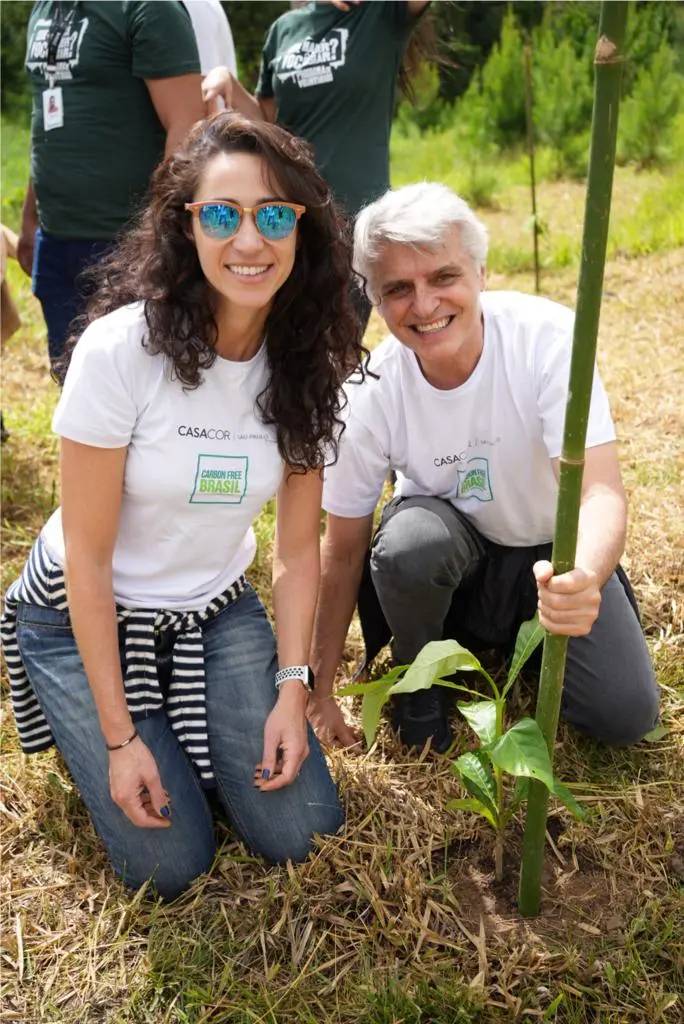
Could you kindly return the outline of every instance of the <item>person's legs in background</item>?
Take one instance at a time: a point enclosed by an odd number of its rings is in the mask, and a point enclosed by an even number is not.
[[[111,241],[104,240],[61,239],[46,233],[39,228],[35,240],[32,288],[41,304],[48,334],[48,348],[51,367],[61,358],[72,321],[82,313],[91,289],[81,277],[82,273],[98,261],[111,248]]]

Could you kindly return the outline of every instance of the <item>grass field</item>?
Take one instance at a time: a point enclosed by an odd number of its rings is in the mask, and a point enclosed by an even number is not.
[[[619,170],[610,256],[606,276],[598,357],[617,423],[631,514],[626,564],[636,588],[663,695],[664,738],[626,751],[602,749],[561,726],[557,752],[558,771],[592,813],[582,824],[555,807],[550,820],[543,914],[523,923],[513,906],[521,820],[511,828],[504,883],[494,884],[488,827],[444,807],[458,789],[444,757],[405,755],[386,729],[373,749],[355,756],[334,752],[329,759],[348,814],[345,834],[323,843],[304,865],[270,868],[250,856],[219,821],[221,847],[212,873],[172,906],[127,894],[114,877],[58,753],[26,758],[20,753],[8,700],[3,696],[2,964],[0,1022],[70,1024],[490,1024],[529,1020],[576,1024],[676,1024],[683,1019],[684,778],[682,772],[683,536],[681,323],[684,317],[684,255],[681,232],[680,178]],[[16,575],[41,525],[58,500],[56,444],[49,427],[57,391],[48,377],[41,313],[17,267],[8,274],[25,324],[4,350],[3,407],[11,438],[3,447],[3,587]],[[495,240],[489,287],[531,289],[523,186],[503,176],[496,209],[481,211]],[[543,183],[539,197],[550,240],[565,238],[566,260],[545,252],[544,294],[572,305],[583,196],[580,184]],[[16,226],[26,165],[26,135],[3,135],[3,217]],[[259,524],[260,553],[252,576],[267,600],[273,512],[266,511]],[[533,690],[523,685],[516,697],[515,715],[533,707]],[[355,628],[345,657],[348,669],[360,651]],[[640,245],[639,215],[649,222],[649,237]],[[461,747],[468,741],[465,723],[454,722]],[[368,341],[377,342],[382,328],[372,319]],[[358,719],[358,707],[347,697],[349,715]],[[402,164],[397,181],[410,173]]]

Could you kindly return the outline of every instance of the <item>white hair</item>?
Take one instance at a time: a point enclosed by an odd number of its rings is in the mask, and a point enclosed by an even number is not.
[[[356,219],[354,233],[354,269],[372,293],[371,277],[373,265],[379,260],[383,246],[387,243],[397,243],[431,249],[442,243],[450,229],[455,226],[459,228],[462,245],[479,270],[484,270],[488,248],[488,231],[464,200],[445,185],[432,182],[421,182],[385,192],[381,197],[361,210]]]

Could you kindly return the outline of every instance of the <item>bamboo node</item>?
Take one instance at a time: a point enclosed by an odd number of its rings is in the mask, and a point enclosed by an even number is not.
[[[624,57],[619,54],[618,48],[614,42],[603,34],[597,42],[594,59],[594,64],[612,64],[619,63],[624,61]]]
[[[571,466],[583,466],[585,463],[585,458],[583,457],[577,459],[569,457],[570,456],[561,455],[559,460],[561,464],[565,464]]]

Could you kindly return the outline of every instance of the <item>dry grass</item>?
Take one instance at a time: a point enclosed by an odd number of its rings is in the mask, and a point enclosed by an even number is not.
[[[561,727],[556,763],[592,812],[589,824],[577,823],[556,809],[551,820],[543,915],[523,923],[513,905],[519,827],[511,829],[506,883],[494,884],[487,826],[442,810],[457,785],[443,758],[404,756],[387,730],[381,732],[375,748],[359,757],[333,753],[331,765],[346,805],[348,828],[297,867],[269,868],[251,858],[219,822],[222,844],[213,872],[171,907],[126,894],[113,875],[58,754],[22,757],[5,703],[4,742],[2,1021],[133,1024],[212,1024],[333,1021],[358,1024],[539,1020],[615,1024],[681,1021],[683,830],[681,675],[684,628],[682,621],[682,394],[681,324],[684,317],[684,254],[682,250],[608,264],[599,358],[619,427],[625,479],[632,509],[628,556],[663,691],[666,737],[626,752],[601,749]],[[39,318],[25,289],[21,299],[30,323],[6,351],[4,399],[13,439],[4,448],[5,583],[12,577],[55,497],[55,449],[46,432],[53,395],[37,339]],[[575,276],[568,272],[545,279],[547,295],[572,303]],[[262,545],[256,578],[266,593],[271,521],[266,517],[260,527]],[[530,278],[493,276],[490,286],[530,289]],[[518,710],[531,707],[532,694],[521,691]],[[359,645],[353,632],[347,662],[352,663]],[[368,338],[381,333],[374,320]]]

